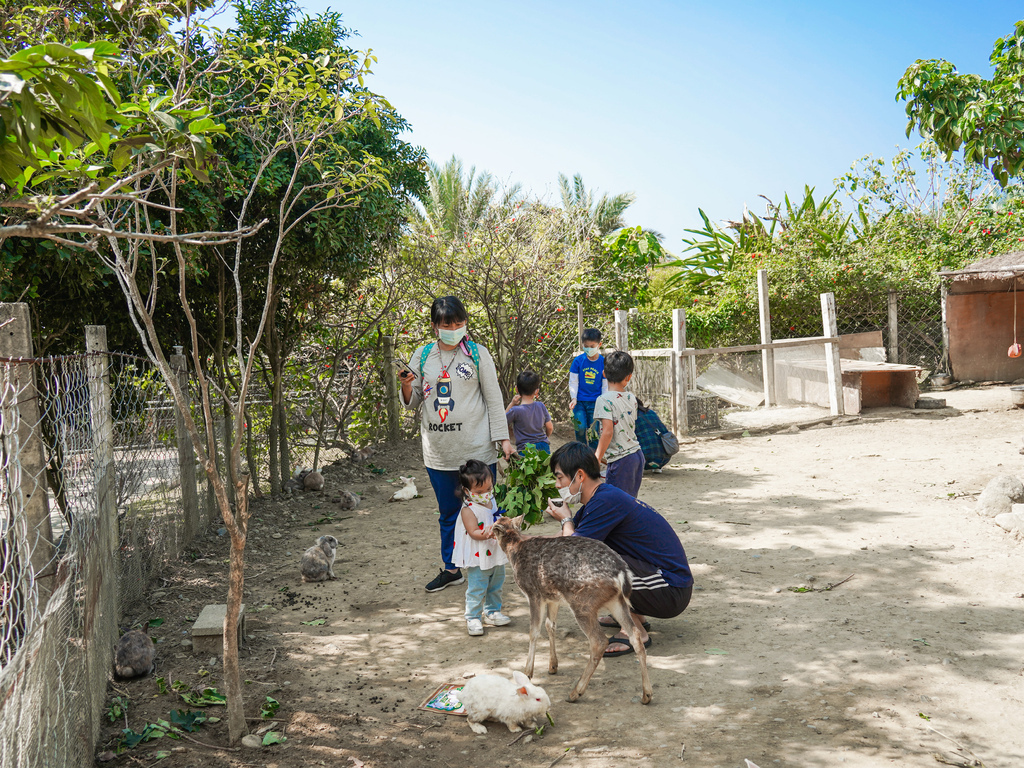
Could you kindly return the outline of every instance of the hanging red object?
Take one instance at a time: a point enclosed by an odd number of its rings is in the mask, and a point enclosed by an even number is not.
[[[1020,343],[1015,343],[1009,346],[1008,353],[1008,357],[1013,358],[1017,358],[1021,356],[1022,352],[1022,347]]]

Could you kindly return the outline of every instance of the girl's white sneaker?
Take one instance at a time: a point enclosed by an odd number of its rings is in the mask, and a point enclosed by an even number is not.
[[[495,611],[490,613],[485,613],[483,619],[483,623],[493,626],[504,626],[511,623],[511,618],[503,614],[499,611]]]

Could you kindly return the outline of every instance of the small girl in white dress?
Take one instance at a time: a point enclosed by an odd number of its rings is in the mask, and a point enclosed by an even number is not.
[[[465,616],[469,636],[484,635],[483,625],[506,626],[512,619],[501,613],[502,601],[501,596],[507,558],[491,534],[491,528],[498,514],[498,509],[493,494],[493,479],[489,467],[479,460],[471,460],[460,466],[459,475],[463,504],[460,514],[460,524],[456,524],[453,560],[455,567],[466,568],[467,579]]]

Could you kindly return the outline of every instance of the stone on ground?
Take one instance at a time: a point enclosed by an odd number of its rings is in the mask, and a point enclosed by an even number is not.
[[[1024,486],[1019,479],[1012,475],[1004,473],[994,477],[979,496],[977,510],[982,516],[991,517],[1012,512],[1012,504],[1024,501]]]

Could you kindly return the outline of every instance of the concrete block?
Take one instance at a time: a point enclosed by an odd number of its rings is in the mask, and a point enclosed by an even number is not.
[[[214,653],[219,655],[223,653],[223,631],[227,608],[226,604],[212,604],[204,607],[191,630],[193,642],[193,653],[198,654]],[[245,633],[245,604],[241,604],[236,628],[240,645]]]

